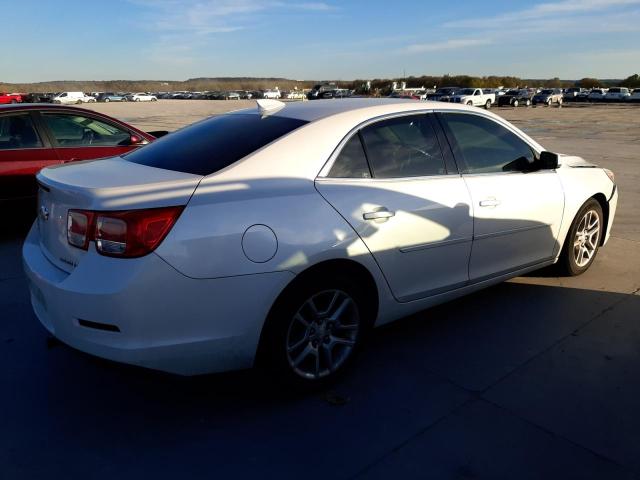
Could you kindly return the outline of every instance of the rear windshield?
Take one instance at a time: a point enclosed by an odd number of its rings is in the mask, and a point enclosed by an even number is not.
[[[200,122],[159,139],[140,149],[125,155],[126,159],[134,163],[170,170],[205,176],[221,170],[275,140],[307,123],[303,120],[274,116],[262,117],[256,114],[231,114],[214,117]]]

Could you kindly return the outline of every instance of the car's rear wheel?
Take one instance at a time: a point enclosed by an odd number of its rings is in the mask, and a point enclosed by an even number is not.
[[[487,100],[485,104],[485,109],[488,110],[491,108],[491,100]]]
[[[469,101],[465,104],[468,106],[473,106],[473,102],[471,101]]]
[[[105,98],[104,101],[105,103],[109,103],[110,101],[110,99],[109,98]]]
[[[514,108],[515,107],[518,107],[519,103],[519,101],[518,100],[514,100],[512,104]]]
[[[531,105],[531,100],[527,99],[525,103],[525,104],[527,107]]]
[[[357,283],[347,277],[323,275],[319,278],[311,278],[296,285],[287,291],[274,307],[267,321],[261,342],[262,362],[276,377],[292,387],[313,388],[321,387],[334,380],[350,366],[362,342],[363,334],[371,323],[370,309],[366,308],[366,295]]]
[[[600,203],[596,200],[592,198],[587,201],[579,211],[574,219],[565,241],[559,261],[559,266],[562,272],[568,275],[573,276],[579,275],[583,273],[591,266],[598,252],[602,235],[604,231],[604,217]]]

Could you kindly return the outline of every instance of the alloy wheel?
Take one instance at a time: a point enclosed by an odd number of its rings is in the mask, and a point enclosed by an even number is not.
[[[360,314],[355,300],[348,294],[341,290],[332,289],[320,292],[315,294],[306,300],[298,310],[291,321],[286,336],[286,352],[288,363],[295,373],[301,377],[310,380],[316,380],[327,376],[339,369],[353,353],[361,327]]]
[[[600,237],[600,218],[598,214],[595,210],[589,210],[583,216],[578,225],[574,239],[573,248],[574,259],[577,266],[581,268],[587,265],[593,258],[597,249]]]

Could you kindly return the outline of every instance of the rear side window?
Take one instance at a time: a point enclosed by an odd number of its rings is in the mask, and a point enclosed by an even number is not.
[[[77,115],[50,113],[44,113],[43,117],[50,131],[56,140],[58,147],[77,147],[100,146],[120,146],[129,145],[130,141],[130,133],[120,128],[91,117],[86,117]]]
[[[362,129],[362,136],[374,177],[379,178],[400,178],[439,175],[446,174],[445,163],[436,134],[427,115],[411,115],[382,121]]]
[[[273,116],[262,117],[256,114],[230,114],[211,118],[197,123],[155,141],[145,147],[127,154],[126,159],[134,163],[170,170],[205,176],[221,170],[275,140],[307,123],[302,120]]]
[[[328,176],[334,178],[369,178],[371,177],[366,157],[360,138],[360,134],[355,134],[344,146],[335,161],[330,171]]]

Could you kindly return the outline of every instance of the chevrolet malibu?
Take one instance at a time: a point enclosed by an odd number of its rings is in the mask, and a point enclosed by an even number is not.
[[[23,257],[35,313],[46,329],[68,345],[104,358],[185,375],[222,371],[262,365],[289,381],[303,385],[323,385],[351,365],[368,329],[553,263],[570,276],[586,271],[609,236],[618,196],[612,173],[576,157],[551,153],[521,131],[494,114],[462,105],[396,100],[348,99],[289,104],[261,99],[257,107],[206,119],[122,157],[44,168],[39,174],[39,215],[24,244]]]

